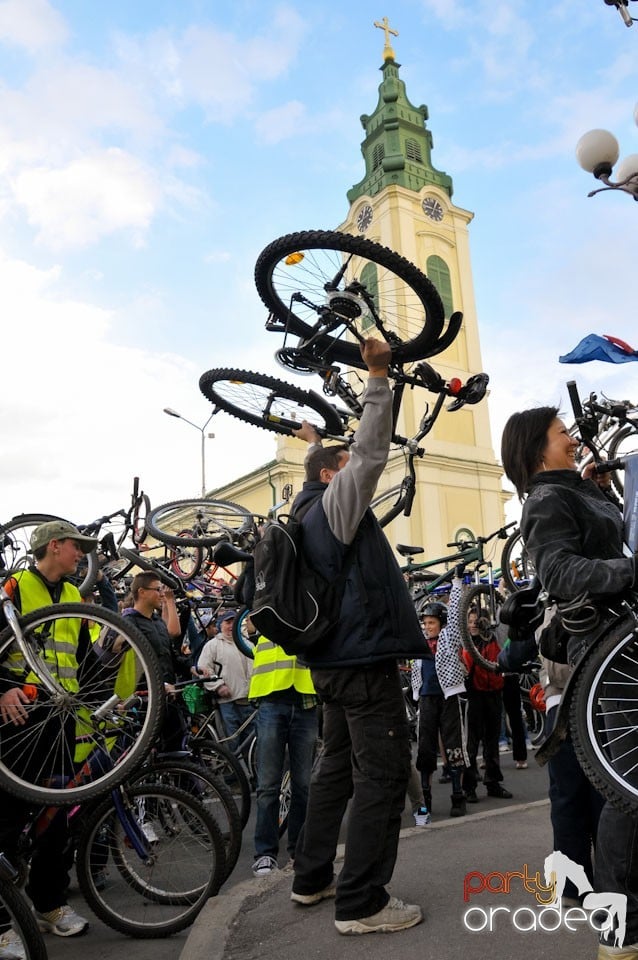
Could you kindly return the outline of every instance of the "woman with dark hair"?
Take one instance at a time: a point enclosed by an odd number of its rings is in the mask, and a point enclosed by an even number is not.
[[[609,476],[595,477],[593,464],[588,465],[581,476],[576,467],[575,455],[579,441],[570,435],[555,407],[541,407],[514,414],[507,422],[503,433],[501,454],[505,472],[524,502],[521,521],[521,532],[540,581],[553,600],[575,604],[603,602],[637,585],[635,558],[627,554],[623,544],[623,519],[617,505],[605,493],[609,486]],[[596,891],[627,894],[627,946],[615,947],[603,938],[599,947],[598,960],[614,957],[624,960],[638,960],[638,819],[627,816],[606,802],[600,817],[597,836],[595,875]],[[587,646],[588,636],[570,637],[567,655],[573,667]]]

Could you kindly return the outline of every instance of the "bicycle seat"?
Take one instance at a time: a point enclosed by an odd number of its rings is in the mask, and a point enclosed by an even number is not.
[[[403,556],[407,556],[416,555],[424,552],[424,548],[420,546],[413,546],[401,544],[397,544],[396,547],[397,552]]]
[[[514,592],[508,596],[501,608],[499,616],[501,622],[508,626],[510,639],[514,640],[523,639],[525,635],[532,633],[541,625],[544,617],[545,607],[540,599],[541,583],[536,579],[531,582],[529,587]]]
[[[216,563],[221,566],[226,566],[240,562],[252,562],[252,554],[242,550],[229,542],[221,542],[216,544],[213,550],[213,558]]]

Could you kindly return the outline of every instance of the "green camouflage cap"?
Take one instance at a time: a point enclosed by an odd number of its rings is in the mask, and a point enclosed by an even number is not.
[[[30,540],[30,552],[32,553],[45,546],[52,540],[72,539],[77,541],[82,551],[87,554],[94,550],[98,543],[97,538],[89,537],[82,534],[77,527],[65,520],[52,520],[41,524],[33,530]]]

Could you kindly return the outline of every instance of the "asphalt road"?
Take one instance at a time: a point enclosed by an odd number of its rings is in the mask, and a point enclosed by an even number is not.
[[[513,800],[498,800],[486,797],[484,787],[478,786],[479,803],[468,807],[469,816],[452,822],[449,817],[450,786],[439,784],[436,776],[433,788],[433,822],[435,829],[415,827],[410,807],[407,803],[402,824],[407,834],[400,847],[397,875],[409,866],[408,851],[415,838],[431,836],[442,837],[443,857],[436,865],[424,863],[423,868],[441,875],[448,867],[457,870],[466,862],[467,837],[472,836],[485,851],[507,853],[508,844],[512,846],[512,870],[518,854],[516,816],[508,817],[508,831],[499,832],[500,812],[544,800],[547,796],[547,772],[537,766],[530,751],[527,770],[516,770],[510,753],[501,754],[504,783],[514,794]],[[60,939],[49,935],[46,939],[50,960],[101,960],[105,957],[124,957],[128,960],[178,960],[182,952],[191,960],[201,955],[201,960],[211,960],[215,955],[229,960],[255,954],[250,952],[225,954],[224,945],[228,930],[217,929],[216,923],[225,924],[206,909],[192,929],[166,939],[154,940],[130,939],[108,928],[94,917],[82,901],[77,889],[72,889],[71,901],[76,910],[89,918],[91,923],[89,933],[79,938]],[[224,901],[235,902],[246,896],[261,895],[265,888],[264,882],[252,879],[251,866],[253,861],[252,834],[254,823],[254,809],[245,831],[241,854],[235,870],[222,889],[218,907],[222,908]],[[541,844],[543,857],[551,850],[548,807],[542,806],[534,824],[533,841]],[[282,866],[285,861],[285,846],[282,845]],[[406,897],[407,891],[397,890],[397,895]],[[322,905],[321,910],[330,912],[330,905]],[[361,938],[365,945],[372,937]],[[270,951],[260,952],[261,956],[268,956]],[[467,870],[475,868],[468,861]],[[280,879],[286,887],[286,876]],[[430,956],[445,956],[441,952]],[[384,936],[385,947],[390,946]],[[230,924],[237,933],[236,924]],[[277,929],[272,934],[276,940]],[[423,931],[425,927],[414,928]]]

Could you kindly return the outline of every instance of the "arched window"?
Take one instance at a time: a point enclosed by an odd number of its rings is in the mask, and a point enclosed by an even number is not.
[[[449,268],[443,259],[438,256],[434,255],[427,258],[426,270],[426,274],[435,286],[441,298],[444,305],[446,318],[449,318],[453,312],[453,306],[451,280]]]
[[[412,139],[407,139],[405,143],[405,151],[407,159],[418,163],[422,163],[422,158],[420,146],[416,140]]]
[[[384,143],[378,143],[374,148],[372,156],[372,169],[375,170],[382,165],[385,153]]]

